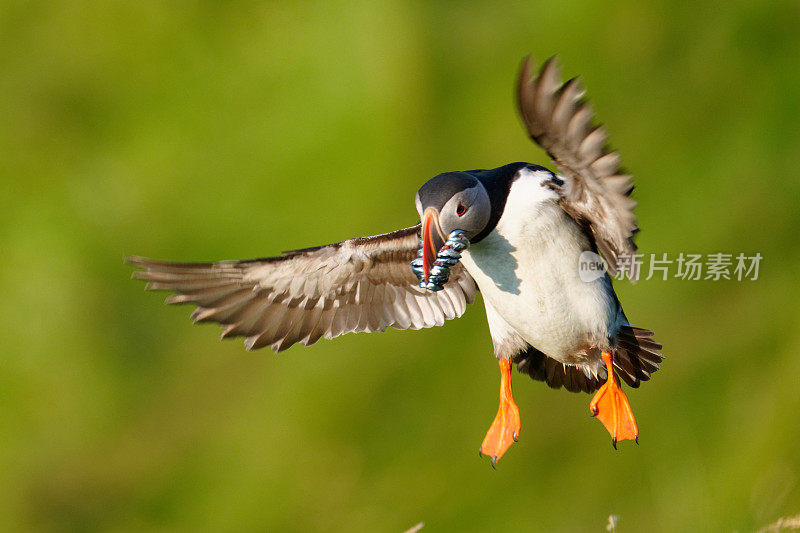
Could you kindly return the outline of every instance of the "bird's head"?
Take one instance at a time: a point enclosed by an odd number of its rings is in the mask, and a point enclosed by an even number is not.
[[[423,270],[426,281],[438,251],[445,243],[448,235],[455,230],[462,230],[470,240],[481,233],[491,218],[491,202],[488,194],[482,183],[472,175],[462,172],[447,172],[434,177],[424,184],[417,193],[415,203],[421,219],[421,234],[423,249]]]

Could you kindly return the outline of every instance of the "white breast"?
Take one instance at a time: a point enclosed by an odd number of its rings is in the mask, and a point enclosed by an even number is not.
[[[515,344],[509,338],[516,334],[548,356],[565,363],[589,362],[584,360],[587,342],[607,340],[616,329],[618,314],[610,282],[606,277],[590,282],[583,282],[579,276],[578,263],[581,252],[591,249],[589,241],[581,229],[557,204],[558,194],[540,183],[551,176],[545,172],[523,169],[511,187],[503,214],[493,232],[463,253],[462,263],[476,281],[485,300],[492,334],[496,349]]]

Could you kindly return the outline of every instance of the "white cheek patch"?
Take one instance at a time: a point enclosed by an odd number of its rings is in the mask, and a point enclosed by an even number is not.
[[[462,229],[457,227],[459,224],[459,218],[455,214],[455,204],[458,200],[454,196],[443,206],[439,216],[439,221],[443,231],[447,233],[455,229]]]
[[[458,204],[461,195],[456,195],[446,202],[441,211],[440,216],[448,216],[452,213],[455,213],[457,204]]]
[[[465,231],[471,236],[478,234],[488,222],[491,214],[491,207],[488,197],[482,185],[478,185],[462,191],[453,196],[443,207],[440,216],[441,225],[446,232],[455,229],[461,229]],[[457,210],[460,203],[468,208],[460,217]]]
[[[478,197],[479,190],[480,184],[465,190],[464,195],[466,199],[470,205],[474,204],[477,197]]]

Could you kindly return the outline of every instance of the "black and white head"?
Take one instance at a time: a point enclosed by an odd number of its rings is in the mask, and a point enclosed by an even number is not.
[[[428,267],[435,261],[437,252],[442,246],[452,231],[459,230],[464,232],[472,244],[476,244],[491,232],[498,222],[503,213],[512,185],[519,177],[541,173],[541,178],[535,181],[546,187],[554,177],[552,173],[543,167],[522,162],[517,162],[493,169],[443,173],[429,180],[418,191],[415,200],[416,207],[421,219],[421,231],[423,254],[423,272],[428,273]],[[548,189],[551,194],[547,196],[552,198],[552,190]]]
[[[447,172],[436,176],[424,184],[416,194],[415,202],[421,221],[421,236],[423,252],[423,268],[426,279],[431,266],[435,260],[437,252],[444,244],[449,234],[456,230],[461,230],[471,240],[480,234],[490,221],[492,210],[490,197],[484,185],[475,176],[465,172]]]
[[[449,233],[457,229],[465,232],[473,244],[477,242],[489,232],[501,216],[513,183],[521,177],[531,178],[549,193],[540,196],[544,199],[553,197],[553,188],[559,188],[564,182],[544,167],[524,162],[516,162],[492,169],[472,170],[439,174],[424,184],[416,194],[415,202],[423,227],[423,235],[427,226],[425,218],[430,218],[435,223],[430,230],[434,240],[438,237],[445,239]]]

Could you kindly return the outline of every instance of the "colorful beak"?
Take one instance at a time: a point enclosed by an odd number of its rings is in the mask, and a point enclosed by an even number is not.
[[[424,211],[422,218],[422,233],[423,261],[423,278],[426,283],[428,282],[431,268],[437,257],[437,253],[445,245],[445,240],[439,222],[438,213],[434,208],[430,207]]]

